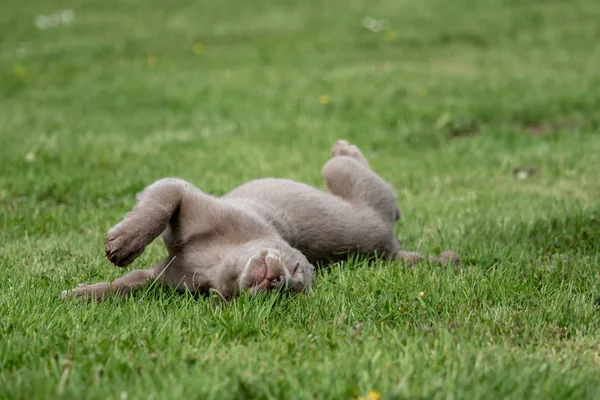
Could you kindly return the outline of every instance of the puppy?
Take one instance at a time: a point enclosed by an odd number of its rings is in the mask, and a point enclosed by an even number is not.
[[[138,194],[136,206],[106,235],[105,250],[108,259],[117,266],[124,267],[132,263],[157,236],[161,235],[168,252],[168,257],[146,270],[134,270],[113,281],[88,285],[82,284],[73,289],[61,292],[63,298],[71,297],[100,300],[110,295],[123,296],[140,288],[149,281],[155,280],[179,290],[205,294],[212,290],[217,291],[222,298],[228,299],[246,290],[253,294],[263,291],[286,290],[295,293],[309,293],[312,283],[314,265],[346,259],[350,253],[370,257],[375,255],[412,265],[425,259],[421,254],[402,250],[394,233],[394,226],[401,216],[392,187],[374,172],[359,149],[342,139],[333,145],[332,158],[322,167],[327,192],[291,180],[269,178],[250,181],[219,198],[204,193],[186,181],[175,178],[167,178],[156,181]],[[431,262],[459,264],[455,252],[445,251],[440,258],[430,257]]]

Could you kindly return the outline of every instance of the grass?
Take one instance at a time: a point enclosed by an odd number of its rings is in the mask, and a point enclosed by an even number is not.
[[[599,264],[600,132],[599,7],[595,0],[553,1],[486,0],[366,1],[157,1],[133,2],[10,0],[0,5],[0,270],[0,399],[67,398],[110,399],[211,398],[355,398],[376,390],[384,399],[455,398],[591,399],[600,397],[599,313],[593,302],[600,293]],[[423,264],[414,270],[390,263],[367,264],[354,260],[317,271],[311,297],[242,297],[225,307],[153,286],[122,301],[83,305],[59,300],[60,291],[78,283],[112,279],[122,274],[103,257],[103,235],[133,204],[136,192],[164,175],[181,177],[218,196],[248,179],[268,176],[291,177],[323,188],[320,171],[333,140],[344,137],[360,145],[377,172],[396,187],[405,217],[397,232],[407,249],[433,253],[439,248],[457,249],[466,262],[461,272]],[[48,29],[37,29],[35,18],[72,8],[73,22]],[[157,242],[135,264],[148,265],[165,253]],[[365,17],[389,20],[388,30],[373,32],[364,26]],[[515,179],[514,168],[533,165],[536,173],[523,180]]]

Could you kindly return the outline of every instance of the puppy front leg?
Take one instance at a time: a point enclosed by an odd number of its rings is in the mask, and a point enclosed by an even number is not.
[[[191,184],[183,180],[175,178],[166,178],[157,181],[146,188],[137,197],[137,202],[133,209],[125,215],[124,219],[108,231],[105,243],[105,250],[107,258],[116,265],[122,267],[127,266],[137,258],[151,242],[165,230],[170,222],[178,213],[185,203],[194,203],[189,205],[196,208],[202,213],[209,212],[208,208],[214,205],[215,199],[201,192]]]
[[[86,300],[92,300],[101,301],[106,299],[112,294],[118,297],[123,297],[130,293],[139,289],[156,276],[154,268],[147,270],[134,270],[117,279],[112,282],[101,282],[93,284],[78,284],[76,288],[66,290],[61,293],[61,298],[66,299],[70,297]]]

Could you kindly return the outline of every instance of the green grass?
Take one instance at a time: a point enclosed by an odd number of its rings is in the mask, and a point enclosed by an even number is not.
[[[357,398],[374,389],[385,399],[600,398],[600,311],[593,304],[600,291],[599,140],[600,126],[600,8],[596,0],[552,1],[519,0],[331,1],[73,1],[9,0],[0,9],[0,398],[73,398],[102,399]],[[133,205],[136,192],[162,176],[179,176],[214,194],[222,194],[248,179],[267,176],[290,177],[323,188],[320,171],[336,138],[346,138],[360,145],[376,171],[395,186],[405,218],[397,231],[407,249],[433,253],[438,248],[455,248],[466,260],[461,272],[425,264],[412,270],[396,264],[352,261],[318,271],[311,297],[242,297],[223,309],[212,299],[198,299],[153,286],[125,300],[83,305],[59,300],[60,291],[78,283],[112,279],[123,273],[103,258],[104,233]],[[43,31],[34,26],[35,17],[73,8],[73,22]],[[388,18],[391,31],[371,32],[363,26],[364,17]],[[147,266],[166,252],[156,242],[134,263]],[[534,165],[537,173],[524,180],[515,179],[513,168]]]

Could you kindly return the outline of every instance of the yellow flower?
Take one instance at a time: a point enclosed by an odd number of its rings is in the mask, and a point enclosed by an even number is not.
[[[388,30],[385,34],[385,40],[390,42],[395,40],[397,36],[397,34],[395,30]]]
[[[331,103],[331,97],[328,95],[321,95],[319,98],[319,100],[320,104],[325,105],[327,105]]]
[[[197,55],[203,54],[205,50],[205,48],[204,44],[197,42],[199,43],[195,43],[192,48],[194,54]]]
[[[381,399],[381,395],[379,392],[372,390],[370,390],[367,395],[367,396],[360,397],[359,400],[379,400]]]
[[[422,290],[420,293],[419,291],[419,296],[422,297],[424,296],[424,292]]]
[[[157,61],[156,57],[154,56],[149,55],[147,59],[147,62],[148,66],[152,67],[156,65]]]
[[[16,65],[13,69],[14,74],[19,78],[24,78],[27,74],[27,70],[24,66],[20,65]]]

